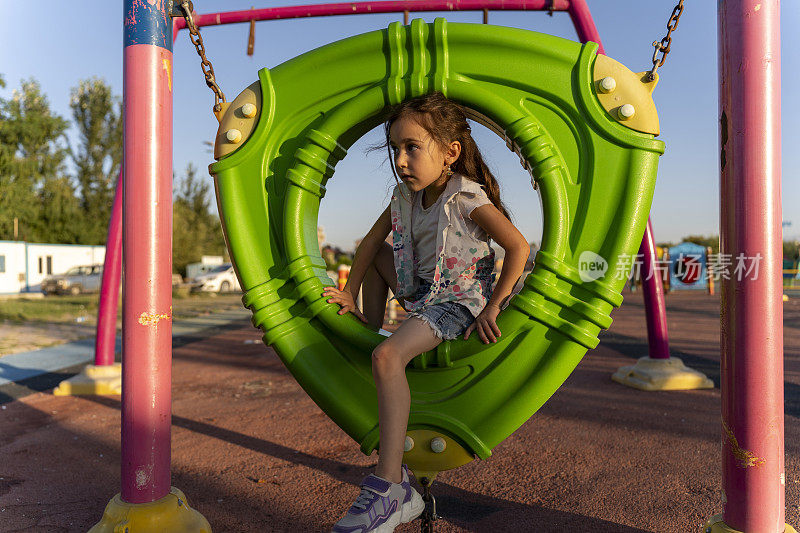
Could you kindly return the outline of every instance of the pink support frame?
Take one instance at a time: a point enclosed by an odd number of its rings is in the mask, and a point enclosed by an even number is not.
[[[724,513],[724,524],[738,531],[776,533],[785,531],[785,515],[782,260],[781,196],[780,39],[780,0],[726,0],[718,5],[721,154],[720,197],[721,252],[735,258],[761,258],[757,274],[722,279],[721,368]]]
[[[721,173],[721,232],[723,253],[761,255],[764,263],[760,279],[723,282],[722,345],[722,411],[724,454],[723,481],[727,499],[723,518],[729,526],[742,531],[783,532],[784,528],[782,315],[780,281],[780,92],[779,0],[719,0],[721,136],[725,164]],[[171,62],[171,53],[148,51],[139,54],[126,49],[125,90],[126,135],[125,192],[125,245],[124,355],[133,353],[141,363],[123,366],[123,500],[133,502],[155,501],[169,490],[169,428],[171,328],[165,308],[171,299],[171,214],[171,191],[169,184],[171,149],[171,91],[165,94],[164,60]],[[545,0],[485,2],[476,0],[429,1],[421,0],[326,4],[234,12],[197,16],[198,25],[338,14],[491,9],[548,9],[568,11],[582,40],[599,40],[584,0]],[[643,244],[646,260],[654,257],[649,229]],[[181,21],[173,26],[173,37],[180,30]],[[134,77],[133,65],[141,69]]]

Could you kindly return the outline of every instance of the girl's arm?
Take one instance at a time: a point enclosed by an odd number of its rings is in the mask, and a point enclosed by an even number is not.
[[[326,287],[322,296],[329,296],[328,303],[338,303],[341,307],[339,314],[344,314],[350,311],[366,323],[366,319],[357,308],[355,304],[363,279],[369,266],[373,261],[378,251],[391,230],[391,217],[390,208],[388,205],[359,245],[354,258],[346,284],[343,291],[339,291],[334,287]]]
[[[496,318],[500,311],[501,306],[511,293],[521,275],[530,252],[530,248],[526,239],[512,223],[492,204],[486,204],[473,210],[469,217],[478,224],[496,242],[506,251],[500,276],[496,284],[492,295],[482,312],[476,318],[474,323],[468,327],[465,333],[465,339],[469,338],[472,331],[476,330],[483,343],[495,342],[501,333],[496,323]]]
[[[357,298],[363,279],[370,264],[372,264],[377,253],[391,230],[391,218],[390,207],[388,206],[378,218],[370,230],[361,242],[355,254],[344,290],[350,292],[354,299]]]

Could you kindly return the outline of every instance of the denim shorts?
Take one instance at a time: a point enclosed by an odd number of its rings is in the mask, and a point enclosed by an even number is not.
[[[474,318],[467,306],[454,302],[445,302],[436,304],[430,304],[417,311],[410,312],[407,316],[419,318],[432,328],[436,337],[446,340],[453,340],[462,335],[469,325],[473,323]],[[417,301],[425,298],[430,290],[431,283],[426,280],[418,278],[419,287],[412,300]]]

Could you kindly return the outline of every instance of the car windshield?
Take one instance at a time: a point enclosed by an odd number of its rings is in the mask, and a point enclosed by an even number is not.
[[[80,275],[81,273],[81,268],[83,267],[74,267],[67,270],[64,275],[67,276],[73,276]]]
[[[213,269],[207,272],[212,273],[216,273],[223,272],[227,270],[231,267],[231,264],[224,264],[213,268]]]

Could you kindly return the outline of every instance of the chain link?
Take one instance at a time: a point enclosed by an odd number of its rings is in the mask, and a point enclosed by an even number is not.
[[[653,66],[648,75],[648,80],[654,81],[657,69],[664,64],[671,49],[671,32],[676,29],[684,8],[684,0],[679,0],[678,4],[674,8],[671,16],[667,24],[667,35],[659,41],[654,41],[651,45],[655,48],[652,59]],[[658,56],[659,52],[662,54],[660,60]]]
[[[432,481],[427,477],[423,477],[419,480],[423,490],[422,498],[425,503],[425,507],[421,517],[421,533],[434,533],[434,522],[441,518],[436,511],[436,503],[435,499],[431,493],[431,489]]]
[[[190,40],[194,45],[201,60],[201,66],[207,86],[214,92],[215,100],[213,109],[216,114],[222,109],[221,104],[226,102],[224,94],[216,82],[213,67],[211,63],[206,56],[202,37],[192,18],[193,5],[190,0],[176,0],[180,2],[180,8],[190,33]]]

